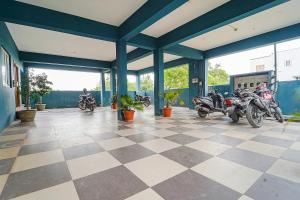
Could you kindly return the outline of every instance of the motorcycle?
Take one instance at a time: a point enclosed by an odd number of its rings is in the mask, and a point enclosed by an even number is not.
[[[246,89],[236,89],[234,92],[232,97],[228,99],[225,100],[225,104],[227,108],[227,112],[229,117],[231,118],[234,123],[236,123],[238,122],[240,118],[244,117],[246,115],[246,111],[248,104],[249,100],[248,95],[249,97],[249,93],[253,93],[250,90]]]
[[[278,121],[282,123],[284,120],[281,110],[279,106],[274,97],[274,92],[269,90],[266,86],[265,84],[258,86],[255,91],[250,97],[249,103],[246,110],[246,117],[248,121],[254,128],[258,128],[262,126],[263,122],[266,117],[273,117]]]
[[[151,104],[151,100],[150,96],[146,96],[136,95],[135,100],[138,101],[142,102],[143,103],[145,107],[147,107]]]
[[[224,97],[219,93],[215,92],[211,92],[207,94],[209,95],[205,97],[194,97],[193,100],[192,100],[195,106],[195,111],[196,109],[200,118],[205,118],[209,113],[218,112],[222,112],[225,116],[226,114],[226,108],[224,105]]]
[[[87,95],[80,95],[79,106],[80,109],[83,110],[89,109],[90,111],[94,111],[94,110],[96,106],[96,100],[89,94],[85,94]]]

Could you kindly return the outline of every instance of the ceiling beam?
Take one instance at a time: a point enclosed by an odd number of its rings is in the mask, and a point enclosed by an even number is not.
[[[234,22],[250,16],[283,3],[287,2],[289,0],[232,0],[210,11],[205,14],[200,16],[189,22],[159,37],[158,46],[161,48],[167,48],[171,46],[185,41],[192,38],[203,34]]]
[[[283,28],[279,29],[259,35],[245,39],[235,42],[218,47],[208,50],[204,52],[205,58],[210,58],[227,55],[233,53],[235,53],[247,50],[264,46],[293,39],[298,38],[300,38],[300,23],[293,25]]]
[[[119,26],[118,30],[119,34],[119,39],[129,40],[160,19],[179,7],[183,4],[187,2],[189,0],[152,0],[148,1],[144,4],[135,12]]]
[[[62,56],[45,54],[28,52],[21,52],[23,51],[19,52],[19,57],[21,61],[25,62],[36,63],[53,64],[62,65],[77,66],[94,68],[103,69],[109,69],[110,67],[110,62],[106,61],[103,61],[88,59],[79,58]]]
[[[136,49],[128,53],[127,54],[127,63],[130,63],[145,57],[152,54],[152,51],[150,50],[139,48]],[[116,65],[116,60],[115,60],[111,62],[111,67],[115,67]]]
[[[0,21],[8,22],[18,24],[55,31],[91,38],[114,42],[118,41],[118,27],[111,25],[76,16],[52,10],[16,1],[2,1],[0,8]],[[156,49],[156,38],[151,37],[143,34],[138,34],[137,36],[128,41],[129,44],[135,46],[148,49]]]
[[[186,58],[199,60],[203,59],[203,52],[200,50],[199,50],[189,47],[178,44],[173,46],[172,46],[164,50],[164,52],[174,55],[180,56]]]
[[[45,69],[61,70],[72,71],[92,72],[99,73],[103,70],[102,69],[96,68],[84,67],[69,65],[50,64],[40,63],[36,63],[24,62],[24,67],[34,68]]]

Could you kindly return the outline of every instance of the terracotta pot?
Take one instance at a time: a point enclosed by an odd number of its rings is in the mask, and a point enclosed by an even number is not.
[[[42,104],[38,103],[37,105],[36,103],[36,107],[38,111],[42,111],[45,110],[46,104]]]
[[[117,107],[117,103],[112,103],[111,106],[112,109],[116,110],[118,106]]]
[[[172,108],[168,107],[165,107],[163,110],[163,116],[166,117],[171,117],[172,113]]]
[[[36,113],[36,110],[21,110],[23,111],[18,111],[18,115],[22,123],[23,122],[30,122],[34,121]]]
[[[124,117],[124,121],[132,121],[134,118],[134,112],[136,111],[130,110],[131,111],[126,110],[124,112],[123,110]]]

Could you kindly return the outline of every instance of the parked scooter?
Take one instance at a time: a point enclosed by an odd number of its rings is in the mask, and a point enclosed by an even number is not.
[[[151,100],[150,96],[146,96],[136,95],[135,100],[138,101],[142,102],[143,103],[145,107],[147,107],[151,104]]]
[[[264,84],[257,87],[255,92],[251,95],[248,106],[247,105],[246,116],[248,121],[253,127],[258,128],[262,126],[263,122],[266,117],[273,117],[280,122],[283,122],[284,120],[281,110],[279,106],[274,97],[274,92],[270,91],[266,86],[265,84]]]
[[[89,109],[90,111],[94,111],[94,110],[96,106],[96,100],[92,97],[90,93],[87,93],[87,91],[84,87],[83,92],[85,94],[81,95],[80,94],[79,107],[82,111],[83,110]]]
[[[195,97],[193,98],[193,102],[195,106],[195,110],[197,110],[199,117],[204,118],[210,113],[217,112],[222,112],[225,116],[226,114],[226,108],[224,105],[224,97],[219,93],[214,91],[207,94],[209,95],[205,97]]]

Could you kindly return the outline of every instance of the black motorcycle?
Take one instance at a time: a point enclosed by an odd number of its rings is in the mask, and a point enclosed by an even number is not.
[[[266,117],[273,117],[278,121],[282,123],[284,120],[281,110],[279,106],[274,97],[274,92],[273,92],[268,89],[267,89],[266,85],[262,85],[257,87],[255,92],[251,94],[247,108],[246,112],[246,116],[248,121],[254,128],[258,128],[262,126],[263,122]]]
[[[145,107],[147,107],[151,104],[151,100],[150,96],[146,96],[136,95],[135,100],[138,101],[142,102],[143,103]]]
[[[222,112],[225,116],[226,114],[226,108],[224,105],[224,97],[219,93],[214,91],[207,94],[209,95],[205,97],[195,97],[193,98],[193,102],[195,106],[195,110],[197,110],[199,117],[204,118],[210,113],[217,112]]]
[[[96,107],[96,101],[90,94],[86,94],[84,95],[80,95],[79,106],[80,109],[83,110],[89,109],[90,111],[94,111],[94,110]]]

